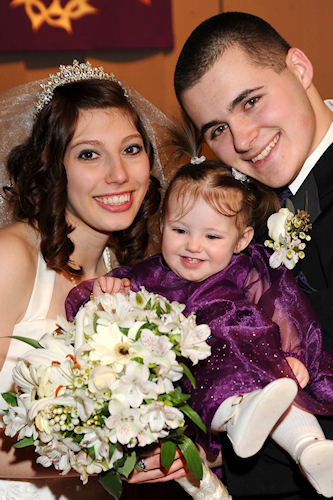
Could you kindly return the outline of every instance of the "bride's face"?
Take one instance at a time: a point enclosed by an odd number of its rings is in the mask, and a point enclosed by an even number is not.
[[[64,160],[68,183],[67,188],[68,201],[67,208],[69,219],[74,225],[83,224],[104,233],[125,229],[130,226],[139,210],[148,188],[150,171],[149,161],[141,135],[134,124],[132,118],[123,110],[116,108],[90,109],[80,111],[75,133],[66,150]]]

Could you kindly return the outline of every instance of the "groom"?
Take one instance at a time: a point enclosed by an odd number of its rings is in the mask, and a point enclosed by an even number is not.
[[[322,324],[324,348],[333,350],[333,246],[331,238],[333,223],[333,102],[324,102],[313,84],[313,68],[307,56],[298,48],[293,48],[265,21],[249,14],[228,12],[209,18],[195,29],[183,47],[175,71],[175,88],[178,99],[183,109],[217,157],[228,165],[281,192],[287,187],[293,207],[308,210],[312,222],[311,241],[306,247],[304,259],[294,269],[296,278],[315,308]],[[251,460],[237,460],[227,451],[228,443],[222,448],[230,491],[236,497],[252,498],[309,499],[319,498],[311,487],[304,482],[296,467],[278,447],[269,439],[265,448]],[[333,418],[322,419],[321,423],[328,438],[333,438]]]

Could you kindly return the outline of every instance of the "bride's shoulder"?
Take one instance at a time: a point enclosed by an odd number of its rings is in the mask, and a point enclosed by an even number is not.
[[[3,273],[7,269],[15,273],[15,271],[22,273],[26,273],[34,275],[34,269],[36,268],[39,248],[39,239],[36,231],[27,224],[23,222],[18,222],[0,229],[0,267]]]

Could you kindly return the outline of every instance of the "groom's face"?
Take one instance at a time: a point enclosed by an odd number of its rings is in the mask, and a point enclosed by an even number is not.
[[[303,80],[304,69],[301,64],[297,64],[297,52],[292,64],[288,62],[286,68],[279,74],[273,69],[255,64],[242,49],[234,46],[226,51],[199,81],[191,88],[184,91],[181,97],[183,106],[194,123],[202,133],[205,140],[218,158],[225,163],[271,187],[279,187],[290,183],[298,174],[305,160],[316,146],[316,136],[314,112],[307,95],[307,85]]]

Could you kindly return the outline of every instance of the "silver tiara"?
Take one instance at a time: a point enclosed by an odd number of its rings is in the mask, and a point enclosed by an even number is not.
[[[96,79],[103,80],[111,80],[116,82],[122,87],[121,82],[115,78],[114,73],[105,73],[103,67],[92,67],[91,62],[80,63],[74,59],[72,65],[59,65],[59,71],[55,74],[50,74],[47,83],[41,83],[42,92],[38,95],[38,100],[36,104],[36,108],[37,112],[41,111],[45,105],[49,103],[52,100],[55,88],[62,85],[82,80]],[[123,89],[125,97],[127,95],[127,91]]]

